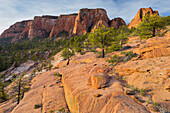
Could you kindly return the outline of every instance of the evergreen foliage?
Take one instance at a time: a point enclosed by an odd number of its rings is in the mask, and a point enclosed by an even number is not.
[[[129,35],[131,31],[126,27],[121,27],[117,30],[113,28],[108,28],[104,26],[103,26],[100,28],[95,30],[94,33],[90,33],[88,39],[90,44],[94,47],[98,47],[102,49],[102,58],[104,58],[106,52],[110,52],[121,49],[123,44],[125,44],[126,43],[128,39],[128,35]]]
[[[8,95],[6,94],[5,87],[10,83],[6,82],[5,81],[5,74],[1,74],[0,77],[0,102],[2,102],[8,100]]]
[[[137,29],[139,33],[139,36],[142,38],[150,38],[156,36],[156,32],[162,30],[160,29],[164,29],[165,27],[165,22],[162,17],[163,16],[156,15],[158,14],[150,15],[148,14],[144,16],[141,23],[137,26]]]
[[[64,49],[61,54],[61,56],[65,59],[63,60],[67,60],[67,65],[69,65],[70,57],[74,55],[74,51],[73,51],[68,48],[64,48]]]
[[[88,38],[90,42],[91,42],[93,46],[98,47],[102,49],[102,58],[106,57],[105,56],[105,52],[106,48],[107,48],[111,45],[113,38],[110,36],[112,35],[109,29],[110,28],[108,28],[104,26],[103,26],[99,28],[95,30],[94,29],[94,33],[90,33],[89,37]]]

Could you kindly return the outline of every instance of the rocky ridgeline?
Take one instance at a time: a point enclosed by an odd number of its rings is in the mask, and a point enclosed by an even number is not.
[[[67,32],[70,37],[73,34],[82,35],[92,31],[100,26],[104,25],[108,27],[111,27],[118,28],[123,25],[127,25],[126,24],[124,20],[120,18],[116,18],[112,20],[109,19],[107,15],[107,12],[103,9],[80,9],[78,13],[78,14],[63,15],[57,16],[35,16],[33,20],[24,21],[15,23],[14,25],[10,26],[10,28],[6,30],[1,34],[0,38],[3,38],[12,37],[12,43],[18,42],[21,39],[27,38],[31,39],[34,37],[41,37],[39,38],[46,37],[56,37],[59,33],[66,32]]]
[[[80,35],[85,34],[88,32],[92,32],[99,27],[103,25],[107,27],[113,27],[117,29],[121,26],[126,25],[125,21],[121,18],[115,18],[111,20],[108,18],[106,10],[102,9],[89,9],[85,8],[79,10],[78,14],[63,15],[57,16],[35,16],[33,20],[29,20],[15,23],[15,24],[10,26],[10,28],[6,30],[1,34],[0,38],[3,38],[12,37],[12,43],[18,42],[21,39],[27,38],[31,39],[34,37],[40,37],[38,38],[47,37],[56,37],[61,33],[65,32],[66,33],[70,36],[73,34]],[[135,27],[141,22],[144,15],[148,14],[152,15],[156,13],[157,15],[159,11],[153,11],[150,7],[148,8],[141,8],[136,15],[129,25],[129,28],[134,27]]]

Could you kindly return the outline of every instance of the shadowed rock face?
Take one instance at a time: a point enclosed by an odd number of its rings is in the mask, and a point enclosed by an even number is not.
[[[110,27],[113,27],[117,29],[122,26],[127,24],[125,22],[122,18],[117,17],[119,18],[115,18],[111,20],[111,24]]]
[[[56,37],[60,32],[64,31],[68,32],[69,35],[71,35],[73,31],[75,22],[75,18],[77,17],[77,14],[73,14],[69,15],[63,15],[59,16],[57,20],[56,20],[54,25],[51,31],[50,36],[51,37]]]
[[[85,34],[88,32],[90,32],[92,28],[96,25],[96,23],[100,20],[105,21],[103,22],[108,23],[105,25],[109,26],[107,25],[110,20],[109,19],[107,15],[107,12],[103,9],[80,9],[78,13],[78,16],[76,17],[75,24],[74,28],[73,33],[74,34],[80,35]]]
[[[139,10],[131,22],[130,21],[129,28],[133,27],[137,27],[137,25],[141,22],[143,17],[147,14],[151,15],[158,14],[159,15],[158,11],[152,11],[154,10],[150,7],[148,8],[143,8],[139,9]]]

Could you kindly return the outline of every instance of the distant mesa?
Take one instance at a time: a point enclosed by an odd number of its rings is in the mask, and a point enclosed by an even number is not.
[[[140,8],[136,15],[135,16],[130,23],[128,27],[129,28],[133,27],[137,27],[137,25],[141,22],[143,17],[147,14],[151,15],[158,14],[159,15],[158,11],[156,10],[157,11],[152,11],[154,10],[150,7],[148,8]]]
[[[76,13],[71,14],[67,15],[53,16],[47,15],[39,16],[35,16],[33,20],[29,20],[18,22],[12,25],[0,35],[0,38],[6,38],[10,37],[12,38],[11,43],[15,43],[19,41],[21,39],[31,39],[34,37],[42,38],[49,37],[56,37],[61,33],[66,33],[70,36],[74,34],[79,35],[85,34],[88,32],[92,32],[96,29],[103,25],[107,27],[113,27],[116,29],[124,25],[126,25],[125,21],[121,18],[115,18],[111,20],[108,18],[106,10],[104,9],[99,8],[95,9],[90,9],[84,8],[79,10],[78,14]],[[152,15],[156,13],[158,14],[158,11],[153,11],[151,7],[147,8],[141,8],[136,15],[129,25],[129,28],[134,27],[135,27],[142,21],[142,17],[147,14],[148,14]]]

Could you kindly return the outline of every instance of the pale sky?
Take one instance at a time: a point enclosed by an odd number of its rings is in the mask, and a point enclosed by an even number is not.
[[[61,14],[65,14],[78,13],[78,10],[82,8],[104,8],[107,12],[109,18],[112,19],[116,17],[120,17],[124,19],[125,20],[127,24],[131,21],[139,9],[142,8],[152,7],[154,11],[155,10],[158,10],[160,15],[166,16],[170,15],[170,0],[0,0],[0,34],[6,29],[10,27],[10,25],[14,24],[14,23],[19,21],[33,19],[35,15],[36,16],[47,15],[52,15],[57,16]]]

